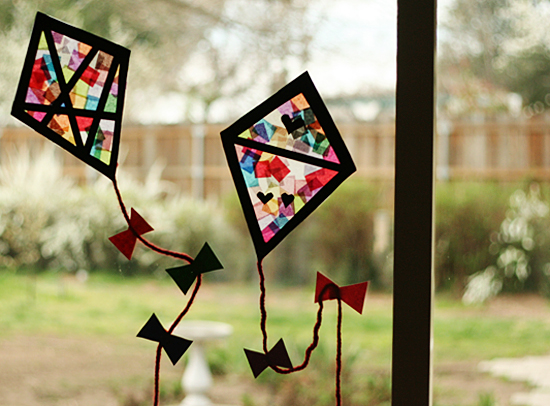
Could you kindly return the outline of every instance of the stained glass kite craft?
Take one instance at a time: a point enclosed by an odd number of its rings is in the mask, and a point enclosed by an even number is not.
[[[12,115],[108,177],[114,179],[116,170],[126,81],[130,51],[126,48],[42,14],[38,12],[12,110]]]
[[[340,184],[356,170],[354,163],[338,131],[307,71],[221,133],[225,153],[259,260],[263,258],[326,199]]]
[[[191,341],[172,335],[173,331],[191,307],[201,285],[202,274],[224,268],[206,242],[196,261],[187,254],[162,248],[145,239],[142,235],[154,230],[152,226],[132,208],[129,216],[117,184],[116,173],[126,81],[130,51],[107,40],[54,19],[38,12],[12,109],[12,115],[92,167],[111,179],[123,215],[128,225],[127,229],[111,237],[110,240],[130,261],[138,240],[150,249],[160,254],[184,261],[189,264],[167,270],[185,294],[195,284],[185,308],[166,331],[154,314],[138,333],[138,337],[158,342],[155,361],[154,406],[159,405],[161,348],[164,348],[171,361],[175,364],[190,346]]]
[[[338,300],[338,311],[335,397],[337,406],[341,405],[340,379],[342,352],[342,300],[361,313],[367,289],[368,282],[340,288],[325,276],[318,276],[315,299],[319,306],[316,322],[313,329],[313,341],[305,351],[304,361],[299,365],[293,366],[282,338],[270,351],[268,345],[265,277],[261,262],[283,239],[307,217],[347,178],[356,170],[354,162],[307,71],[221,133],[222,143],[258,258],[257,264],[260,283],[260,310],[263,353],[246,349],[245,353],[255,379],[268,367],[282,375],[306,369],[312,353],[318,344],[324,301],[334,299]]]

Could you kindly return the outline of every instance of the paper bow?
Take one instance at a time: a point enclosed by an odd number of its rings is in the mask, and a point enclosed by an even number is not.
[[[192,343],[192,341],[170,334],[164,329],[154,312],[147,322],[142,328],[137,335],[138,337],[157,342],[163,347],[172,363],[174,365],[176,364]]]
[[[315,303],[326,300],[337,299],[338,297],[359,313],[362,314],[363,305],[364,303],[368,285],[368,282],[364,282],[348,286],[340,287],[333,282],[328,278],[319,272],[317,274],[315,298]]]
[[[184,294],[186,294],[196,278],[200,274],[217,270],[223,269],[223,266],[214,253],[208,243],[205,243],[191,264],[174,268],[166,269],[166,271],[173,279]]]
[[[109,239],[117,248],[120,252],[130,260],[134,251],[137,241],[137,237],[135,233],[140,236],[148,232],[153,231],[153,229],[132,207],[131,211],[130,222],[131,230],[130,228],[109,238]]]
[[[254,376],[256,379],[267,367],[275,367],[277,366],[287,368],[292,368],[292,364],[282,338],[266,354],[245,349],[244,350]]]

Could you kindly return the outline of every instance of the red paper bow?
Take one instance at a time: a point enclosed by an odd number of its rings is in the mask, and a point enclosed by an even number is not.
[[[315,298],[315,303],[326,300],[337,299],[338,297],[359,313],[362,314],[363,305],[364,303],[368,285],[368,282],[364,282],[348,286],[340,287],[333,282],[328,278],[319,272],[317,274]]]
[[[130,227],[126,230],[111,237],[109,239],[117,248],[118,250],[130,260],[134,251],[137,241],[137,237],[154,230],[132,207],[131,211],[130,222]]]

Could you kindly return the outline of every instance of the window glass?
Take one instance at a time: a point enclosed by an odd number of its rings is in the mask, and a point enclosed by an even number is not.
[[[547,2],[514,0],[506,1],[449,0],[440,3],[437,78],[438,88],[436,213],[435,238],[436,302],[434,318],[435,353],[434,362],[434,399],[437,404],[446,405],[501,404],[524,403],[533,389],[515,381],[528,382],[527,375],[548,351],[550,329],[547,297],[549,276],[548,226],[550,197],[548,186],[549,162],[548,113],[550,88],[546,77],[548,69],[548,39],[544,27],[549,11]]]
[[[204,320],[227,323],[234,327],[231,336],[205,344],[205,352],[215,383],[209,395],[215,403],[253,405],[334,404],[337,310],[336,301],[325,301],[319,344],[306,371],[283,377],[267,370],[255,381],[242,348],[262,351],[256,256],[220,141],[220,132],[299,75],[308,70],[358,169],[265,258],[267,326],[270,349],[282,337],[294,366],[300,364],[313,335],[319,305],[313,302],[318,271],[341,286],[369,281],[369,291],[362,315],[343,303],[342,394],[345,405],[389,405],[390,398],[393,208],[396,28],[396,4],[384,1],[267,0],[147,1],[115,0],[109,3],[93,0],[82,3],[43,3],[40,11],[131,49],[117,175],[121,196],[129,213],[134,208],[154,229],[143,236],[162,247],[196,256],[206,240],[224,265],[224,271],[208,272],[186,320]],[[156,344],[134,338],[153,312],[166,329],[184,308],[191,293],[184,297],[165,270],[186,264],[157,254],[138,243],[130,261],[115,249],[108,238],[128,229],[109,179],[9,116],[38,6],[31,0],[0,5],[0,35],[3,45],[0,56],[0,148],[0,404],[54,405],[63,404],[149,404],[152,393]],[[173,368],[163,354],[160,385],[161,404],[179,403],[186,394],[180,383],[189,355]],[[69,58],[76,49],[70,36],[58,46],[69,78],[80,62]],[[330,150],[314,146],[308,161]],[[327,152],[326,165],[337,165],[340,161]],[[310,169],[298,164],[307,182]],[[66,137],[72,124],[64,120]],[[87,137],[84,122],[80,134]],[[40,42],[41,53],[49,46]]]

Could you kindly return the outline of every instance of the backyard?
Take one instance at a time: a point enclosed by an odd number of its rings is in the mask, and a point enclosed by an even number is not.
[[[5,406],[62,405],[140,406],[152,404],[155,344],[135,336],[153,312],[166,328],[177,316],[188,300],[163,270],[180,265],[176,260],[159,258],[139,244],[131,262],[118,253],[107,237],[125,229],[112,189],[101,179],[78,188],[64,175],[53,153],[46,151],[34,158],[22,151],[4,164],[0,175],[0,403]],[[550,346],[549,266],[550,241],[549,192],[546,183],[524,182],[439,182],[436,189],[435,280],[437,295],[434,317],[434,401],[437,406],[507,406],[513,393],[529,390],[521,383],[513,383],[479,372],[478,363],[495,358],[548,354]],[[346,406],[389,406],[392,333],[392,185],[350,179],[267,257],[263,266],[266,274],[269,347],[283,337],[294,365],[299,365],[311,340],[318,306],[313,303],[315,273],[319,270],[341,285],[370,280],[371,284],[363,316],[344,306],[342,394]],[[163,247],[181,249],[194,255],[207,240],[226,269],[209,273],[186,320],[198,319],[227,322],[235,328],[231,338],[211,345],[207,353],[216,382],[211,398],[224,404],[248,406],[333,405],[337,306],[327,302],[318,346],[306,371],[283,377],[267,370],[255,382],[242,348],[261,350],[258,279],[249,234],[234,193],[217,201],[189,199],[160,178],[162,171],[152,172],[144,184],[122,173],[122,196],[156,227],[150,239]],[[184,397],[180,383],[185,361],[174,367],[163,358],[161,378],[162,405],[176,404]]]
[[[143,406],[152,404],[156,343],[135,337],[153,312],[166,328],[176,319],[191,295],[184,296],[164,270],[182,265],[186,255],[156,255],[181,250],[194,258],[207,240],[225,268],[208,274],[186,319],[228,322],[235,329],[229,338],[208,344],[207,355],[215,383],[210,395],[215,403],[236,406],[328,406],[334,404],[337,303],[326,301],[319,344],[306,371],[280,376],[269,370],[254,379],[242,348],[262,349],[257,260],[220,137],[220,131],[305,70],[309,71],[358,169],[307,218],[296,216],[300,223],[264,260],[270,349],[282,337],[295,367],[311,342],[318,305],[312,302],[317,270],[342,285],[371,282],[362,316],[344,305],[342,393],[345,406],[391,406],[392,312],[394,237],[428,242],[429,238],[399,231],[393,226],[413,223],[394,219],[395,174],[396,154],[396,10],[393,2],[353,0],[337,2],[314,0],[252,2],[238,0],[73,2],[22,0],[0,4],[0,36],[4,38],[0,64],[0,154],[0,406]],[[466,0],[440,1],[438,35],[433,261],[434,406],[512,406],[512,395],[534,389],[526,383],[498,378],[481,371],[479,363],[500,357],[550,356],[550,80],[550,43],[544,29],[550,16],[549,2]],[[93,67],[92,56],[106,50],[60,25],[31,31],[37,10],[131,49],[132,58],[127,70],[118,49],[111,66]],[[108,239],[127,229],[123,208],[137,212],[151,225],[149,251],[139,244],[130,262]],[[346,165],[338,147],[339,141],[306,94],[300,111],[309,142],[333,148],[339,169]],[[174,367],[164,354],[161,366],[160,405],[177,405],[185,395],[180,385],[188,354]],[[79,98],[85,73],[98,67],[110,72],[97,94]],[[282,188],[277,175],[255,169],[254,178],[269,178],[268,187],[280,192],[279,210],[301,195]],[[265,205],[272,193],[247,183],[244,204],[256,197]],[[73,72],[68,47],[52,46],[60,38],[78,46],[79,67]],[[396,276],[428,271],[412,252],[408,273],[396,262]],[[273,126],[297,138],[279,112]],[[406,197],[429,196],[419,191]],[[418,210],[413,198],[406,206]],[[423,111],[419,102],[413,114]]]
[[[120,275],[92,274],[87,282],[50,272],[37,276],[2,272],[0,276],[0,403],[5,406],[62,405],[146,405],[151,403],[155,344],[134,337],[153,310],[164,324],[174,319],[187,300],[170,280],[140,277],[128,278]],[[434,316],[435,354],[434,377],[434,404],[444,406],[508,405],[510,394],[527,389],[524,385],[495,378],[476,370],[478,362],[498,357],[516,357],[547,354],[550,347],[550,307],[548,301],[538,296],[537,295],[499,296],[483,305],[468,306],[446,296],[438,296]],[[210,398],[221,403],[248,406],[303,404],[328,405],[333,403],[335,304],[329,302],[321,331],[320,345],[312,359],[312,365],[303,372],[281,377],[269,371],[254,380],[244,357],[243,348],[261,348],[257,300],[258,294],[255,284],[213,283],[207,277],[188,318],[228,322],[234,327],[234,333],[228,340],[210,345],[207,356],[216,382]],[[345,405],[389,405],[390,391],[391,329],[391,295],[370,291],[362,317],[346,308],[344,312],[343,392]],[[310,341],[317,306],[312,301],[312,288],[268,287],[268,328],[272,345],[280,337],[284,338],[294,363],[298,363]],[[177,404],[183,397],[180,381],[184,362],[174,367],[163,358],[161,373],[162,404]]]

